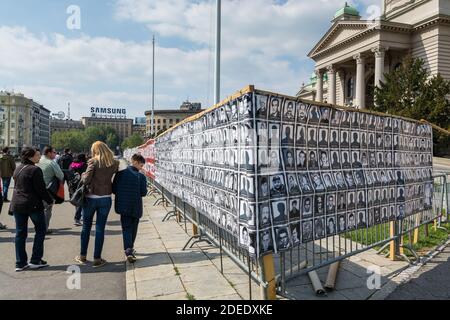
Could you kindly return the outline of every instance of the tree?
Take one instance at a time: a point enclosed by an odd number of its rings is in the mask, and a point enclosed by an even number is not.
[[[407,56],[399,67],[391,72],[385,75],[385,82],[381,84],[380,88],[375,88],[375,97],[376,105],[370,109],[380,112],[403,116],[419,120],[423,119],[446,129],[450,129],[450,103],[446,96],[450,95],[450,82],[446,80],[439,74],[432,76],[424,67],[424,61]],[[442,156],[450,153],[450,137],[439,132],[434,131],[434,151],[436,155]]]
[[[52,146],[58,150],[62,150],[69,147],[72,151],[77,153],[86,151],[88,148],[86,142],[85,136],[83,131],[79,130],[71,130],[69,131],[62,131],[53,133],[52,138]]]
[[[139,134],[135,133],[133,135],[129,137],[124,140],[121,146],[123,150],[130,148],[134,148],[143,144],[144,144],[144,140]]]
[[[114,129],[109,127],[90,127],[84,130],[75,130],[56,132],[52,135],[52,143],[55,148],[59,150],[62,150],[66,148],[70,148],[74,152],[88,152],[94,142],[99,141],[105,142],[111,149],[115,150],[120,143],[119,137]]]

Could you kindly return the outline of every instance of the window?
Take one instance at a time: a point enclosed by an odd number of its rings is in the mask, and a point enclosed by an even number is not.
[[[347,98],[351,98],[353,97],[354,89],[354,78],[352,77],[350,77],[347,82]]]
[[[15,144],[15,140],[13,139],[11,139],[11,143],[12,145]]]
[[[158,119],[157,122],[159,124],[161,124],[161,119]]]
[[[166,124],[167,123],[167,119],[163,119],[163,124]]]

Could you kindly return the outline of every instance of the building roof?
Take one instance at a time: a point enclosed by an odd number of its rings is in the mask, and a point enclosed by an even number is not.
[[[180,114],[196,114],[205,110],[201,109],[197,110],[181,110],[177,109],[169,110],[165,109],[167,110],[156,110],[154,111],[155,115],[160,114],[173,114],[171,113]],[[146,110],[145,115],[151,115],[151,111],[147,111]]]

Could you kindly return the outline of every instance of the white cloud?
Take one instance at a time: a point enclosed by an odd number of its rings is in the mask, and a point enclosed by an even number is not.
[[[0,27],[0,43],[5,44],[0,51],[0,88],[17,89],[39,101],[55,111],[63,109],[71,100],[74,116],[85,115],[91,105],[127,106],[133,115],[142,115],[150,103],[152,46],[150,42],[128,42],[110,38],[84,35],[77,38],[69,38],[59,34],[38,35],[22,27]],[[223,0],[222,97],[229,95],[247,84],[254,84],[260,88],[291,94],[295,94],[302,81],[306,81],[312,70],[312,62],[305,56],[328,28],[334,12],[344,4],[342,0],[322,0],[318,1],[296,0],[281,1],[269,0]],[[171,46],[157,46],[156,65],[156,104],[158,108],[177,107],[188,97],[192,100],[201,101],[206,108],[212,101],[212,54],[209,50],[214,13],[213,0],[116,0],[116,19],[129,20],[146,25],[159,35],[158,39],[170,39]],[[357,2],[365,6],[378,2],[378,0],[363,0]],[[183,48],[176,45],[178,39],[183,40]]]

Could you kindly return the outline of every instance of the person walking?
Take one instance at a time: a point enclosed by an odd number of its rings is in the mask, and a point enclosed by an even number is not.
[[[74,159],[69,148],[66,148],[63,155],[59,157],[56,161],[59,166],[64,174],[65,179],[68,183],[70,179],[68,175],[69,174],[70,166],[72,163]]]
[[[64,175],[62,171],[58,165],[54,161],[56,154],[56,152],[54,148],[50,146],[46,146],[43,150],[43,154],[40,161],[37,165],[42,170],[44,178],[45,185],[48,186],[52,181],[55,177],[61,182],[59,183],[64,183]],[[54,232],[49,228],[50,222],[52,216],[53,202],[52,204],[44,203],[44,209],[46,221],[46,234],[51,234]]]
[[[10,151],[8,147],[4,147],[2,151],[2,155],[0,158],[0,169],[3,186],[2,194],[3,202],[9,202],[8,197],[8,191],[10,184],[11,178],[16,168],[16,166],[14,158],[10,153]]]
[[[147,193],[147,188],[146,177],[140,172],[145,164],[145,160],[142,155],[134,154],[131,159],[131,166],[124,170],[117,173],[114,179],[113,186],[113,192],[115,195],[115,211],[120,215],[122,228],[124,249],[127,260],[131,263],[137,262],[135,254],[134,245],[138,229],[139,221],[143,214],[143,208],[142,197],[145,197]]]
[[[87,260],[87,252],[94,214],[96,213],[96,230],[93,267],[96,268],[104,266],[108,262],[101,257],[104,241],[104,232],[109,213],[112,206],[112,177],[117,173],[119,166],[119,162],[114,159],[114,154],[105,143],[98,141],[92,145],[91,150],[92,159],[88,161],[88,166],[86,171],[82,176],[82,182],[87,188],[86,202],[83,205],[83,226],[81,236],[81,242],[80,255],[75,258],[76,262],[82,264],[86,264]]]
[[[75,160],[70,165],[69,169],[72,174],[68,175],[73,177],[69,182],[68,180],[70,199],[77,189],[80,183],[82,174],[87,170],[87,159],[85,154],[78,154]],[[75,226],[82,226],[81,220],[82,216],[82,207],[76,207],[76,211],[74,219],[75,221]]]
[[[44,203],[51,204],[53,200],[47,191],[43,176],[42,170],[35,165],[40,161],[41,156],[39,150],[31,148],[24,148],[21,154],[21,165],[17,167],[13,175],[15,186],[12,199],[9,210],[10,214],[14,216],[16,225],[15,247],[16,255],[16,272],[22,271],[28,268],[33,269],[39,269],[48,266],[47,262],[42,259],[44,254],[44,243],[46,231],[46,221],[44,213]],[[29,264],[26,249],[26,243],[28,235],[28,222],[29,218],[33,222],[36,234],[34,240],[32,257]]]
[[[0,196],[0,216],[2,211],[3,205],[3,198],[4,197]],[[0,230],[6,230],[7,228],[8,227],[0,222]],[[0,194],[2,194],[2,182],[0,178]]]

